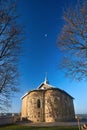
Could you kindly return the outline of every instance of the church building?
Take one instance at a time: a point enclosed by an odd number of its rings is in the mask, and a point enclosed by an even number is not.
[[[73,120],[75,117],[74,107],[73,100],[74,98],[66,92],[65,91],[58,88],[56,88],[52,86],[48,83],[47,79],[45,79],[45,81],[39,85],[37,89],[29,91],[29,92],[25,94],[22,98],[22,108],[21,117],[22,119],[26,119],[33,122],[49,122],[66,121]]]

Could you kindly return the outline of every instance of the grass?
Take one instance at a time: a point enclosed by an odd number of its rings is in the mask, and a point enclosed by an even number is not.
[[[49,127],[42,127],[28,126],[14,125],[11,125],[7,126],[2,126],[1,125],[0,130],[78,130],[78,127],[76,126],[65,126],[67,127],[61,126],[62,127],[57,126]]]

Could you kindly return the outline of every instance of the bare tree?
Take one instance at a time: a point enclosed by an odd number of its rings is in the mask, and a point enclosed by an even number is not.
[[[12,96],[13,92],[17,92],[18,90],[17,86],[18,72],[18,65],[17,67],[18,62],[18,58],[22,41],[23,41],[23,36],[24,36],[23,32],[23,28],[18,20],[19,16],[17,14],[16,9],[16,7],[17,9],[15,0],[0,0],[0,111],[5,110],[10,106],[10,97]]]
[[[62,52],[62,53],[64,56],[61,63],[63,70],[64,68],[67,75],[72,77],[78,80],[79,80],[83,79],[87,77],[87,1],[85,0],[83,1],[79,1],[76,6],[74,5],[66,10],[64,13],[63,18],[65,23],[58,38],[58,47]]]

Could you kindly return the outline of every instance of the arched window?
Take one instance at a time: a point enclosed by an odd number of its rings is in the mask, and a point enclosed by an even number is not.
[[[37,102],[37,108],[40,108],[40,99],[38,99]]]

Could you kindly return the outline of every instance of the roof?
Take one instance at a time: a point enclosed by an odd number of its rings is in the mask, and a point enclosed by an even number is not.
[[[58,88],[56,88],[53,86],[49,84],[47,83],[49,82],[45,82],[44,80],[44,82],[40,84],[37,88],[38,89],[32,90],[28,92],[23,96],[22,96],[21,100],[22,99],[30,93],[34,91],[42,91],[53,90],[57,90],[68,95],[70,98],[75,99],[73,97],[63,90]]]

